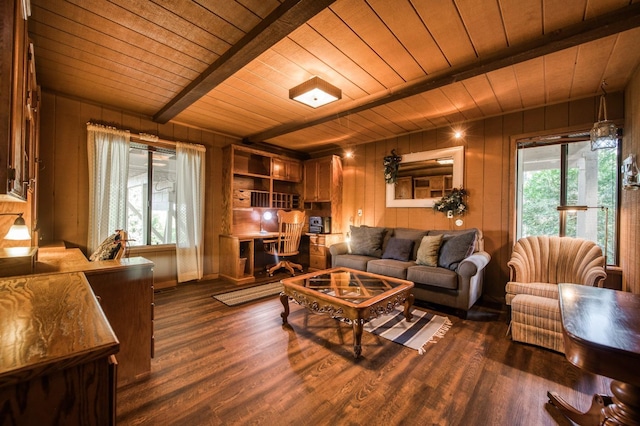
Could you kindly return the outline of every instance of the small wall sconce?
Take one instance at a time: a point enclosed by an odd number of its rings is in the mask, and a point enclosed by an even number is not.
[[[622,179],[623,189],[628,190],[638,190],[640,187],[640,180],[638,167],[636,163],[636,157],[634,154],[630,154],[623,162],[622,169]]]
[[[11,215],[18,216],[3,239],[10,240],[30,240],[31,238],[28,227],[26,225],[25,221],[22,216],[24,214],[22,213],[0,213],[0,216]]]

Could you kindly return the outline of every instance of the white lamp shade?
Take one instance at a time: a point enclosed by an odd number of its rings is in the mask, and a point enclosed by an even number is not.
[[[4,238],[4,239],[9,240],[30,240],[31,238],[28,227],[24,224],[13,224]]]

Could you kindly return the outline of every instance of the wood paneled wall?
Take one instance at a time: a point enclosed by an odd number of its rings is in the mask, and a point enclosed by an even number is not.
[[[639,245],[640,229],[640,214],[638,209],[640,201],[640,190],[636,191],[622,191],[621,203],[620,246],[623,289],[640,295],[640,249]],[[630,154],[635,154],[637,161],[640,161],[640,66],[635,72],[625,91],[625,124],[623,140],[622,158],[624,159]]]
[[[461,140],[454,140],[452,128],[421,132],[355,147],[353,159],[343,159],[344,178],[343,211],[343,222],[347,231],[350,224],[359,225],[420,228],[425,229],[447,229],[455,227],[442,213],[437,213],[429,208],[387,208],[385,202],[385,185],[382,166],[383,158],[394,148],[399,155],[459,145],[465,146],[465,165],[464,186],[469,192],[468,200],[469,212],[464,217],[464,228],[476,227],[483,231],[486,251],[491,255],[492,259],[486,270],[484,294],[500,301],[504,299],[504,288],[508,278],[507,263],[510,257],[514,238],[514,171],[515,139],[518,135],[579,127],[590,129],[597,117],[598,97],[594,97],[462,124],[466,136]],[[617,121],[623,118],[623,96],[620,92],[607,95],[608,117]],[[360,208],[364,212],[360,218],[357,213]]]
[[[443,216],[428,208],[386,208],[382,160],[393,149],[402,154],[459,145],[465,146],[465,168],[464,185],[469,191],[469,212],[464,218],[463,228],[477,227],[484,232],[485,248],[492,257],[485,274],[485,295],[501,301],[504,297],[504,286],[508,278],[507,264],[513,243],[514,213],[513,194],[515,139],[518,135],[567,129],[582,126],[588,130],[597,118],[598,96],[567,103],[563,103],[463,124],[466,137],[460,141],[453,139],[451,128],[415,133],[392,139],[356,146],[354,159],[343,158],[343,227],[346,231],[349,224],[430,229],[444,229],[454,226]],[[145,118],[45,92],[43,98],[40,157],[42,161],[39,192],[39,222],[41,242],[62,240],[86,249],[88,204],[86,137],[86,122],[92,120],[111,123],[121,128],[155,134],[166,139],[200,143],[207,146],[207,168],[205,220],[205,275],[218,274],[218,242],[221,199],[221,147],[239,141],[175,124],[159,125]],[[639,220],[637,210],[639,192],[624,191],[622,208],[622,235],[620,251],[627,287],[639,293],[637,281],[639,271],[636,231]],[[608,94],[607,101],[609,119],[622,120],[625,106],[628,111],[625,126],[624,153],[638,153],[639,132],[633,133],[633,121],[640,121],[640,77],[637,73],[626,93],[626,98],[620,93]],[[362,208],[362,217],[356,214]]]
[[[43,91],[40,152],[39,213],[40,245],[61,240],[80,248],[86,253],[88,222],[88,167],[86,133],[86,122],[91,121],[108,124],[137,133],[142,132],[157,135],[162,139],[202,144],[206,146],[205,218],[204,275],[209,276],[218,274],[218,243],[221,197],[220,187],[222,163],[221,147],[239,141],[212,133],[170,123],[163,125],[155,123],[148,118]]]

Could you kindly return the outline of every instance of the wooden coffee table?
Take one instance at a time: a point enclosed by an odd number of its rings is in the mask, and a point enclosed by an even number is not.
[[[281,280],[284,288],[280,296],[285,311],[281,314],[283,324],[287,324],[287,318],[289,314],[289,299],[293,299],[300,305],[315,313],[326,314],[334,318],[352,325],[354,337],[354,357],[358,358],[361,353],[361,340],[364,324],[368,321],[383,315],[392,313],[398,305],[404,305],[404,317],[408,321],[412,319],[411,309],[414,299],[412,292],[413,282],[346,268],[332,268]]]

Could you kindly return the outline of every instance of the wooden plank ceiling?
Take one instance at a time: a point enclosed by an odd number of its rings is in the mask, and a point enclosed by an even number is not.
[[[640,0],[257,0],[151,0],[32,0],[29,32],[35,47],[38,82],[46,89],[151,117],[158,122],[174,121],[255,142],[264,142],[288,149],[312,153],[332,146],[360,144],[430,128],[457,125],[465,121],[596,95],[605,79],[607,92],[622,90],[640,62]],[[318,75],[341,89],[343,99],[315,110],[288,99],[288,89]]]

